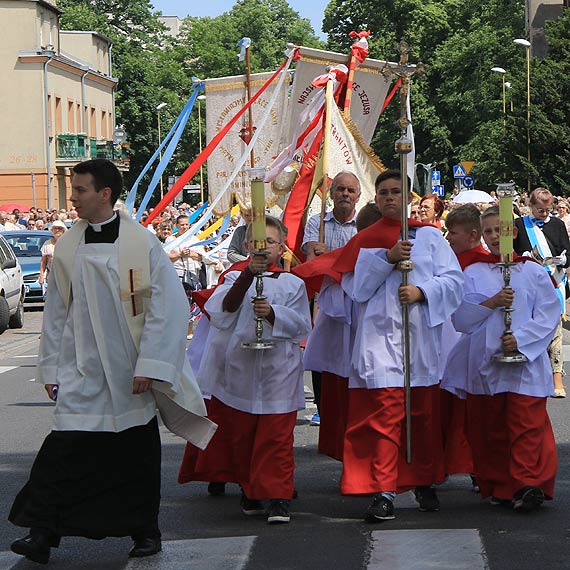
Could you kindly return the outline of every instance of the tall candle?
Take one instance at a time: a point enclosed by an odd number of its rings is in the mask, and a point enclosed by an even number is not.
[[[253,220],[252,223],[252,233],[254,244],[254,248],[259,251],[266,249],[266,228],[265,205],[265,194],[264,181],[261,179],[253,179],[251,182],[251,196]]]
[[[512,195],[509,194],[501,197],[499,201],[500,234],[500,238],[499,247],[501,256],[503,262],[512,262],[513,256],[513,202]]]

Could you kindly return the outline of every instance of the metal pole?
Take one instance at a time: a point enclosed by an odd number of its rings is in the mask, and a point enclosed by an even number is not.
[[[503,101],[503,113],[504,125],[506,128],[506,91],[505,76],[503,73],[502,77],[502,81]]]
[[[527,64],[527,158],[530,165],[531,159],[531,134],[530,130],[531,110],[530,80],[530,46],[526,46]],[[527,189],[529,196],[531,191],[531,182],[530,169],[529,172],[527,182]]]
[[[199,132],[199,150],[201,155],[203,149],[202,146],[202,132],[201,109],[201,98],[202,96],[198,96],[198,110]],[[203,164],[200,167],[200,189],[201,203],[204,204],[204,198],[203,175]]]
[[[160,110],[159,108],[157,114],[158,122],[158,144],[160,148],[161,142],[161,131]],[[162,174],[160,177],[160,186],[161,200],[162,200],[164,196],[163,189],[163,183]],[[160,149],[159,154],[159,160],[161,163],[162,159],[162,152]]]
[[[251,99],[251,80],[250,57],[250,48],[246,47],[245,51],[246,71],[246,77],[247,99],[248,103]],[[253,136],[253,110],[251,105],[248,110],[248,119],[249,123],[248,128],[249,137],[248,144]],[[254,150],[252,147],[250,155],[250,167],[253,168],[255,167],[255,161]]]
[[[33,194],[33,207],[36,208],[36,181],[35,174],[33,173],[31,173],[32,190]]]

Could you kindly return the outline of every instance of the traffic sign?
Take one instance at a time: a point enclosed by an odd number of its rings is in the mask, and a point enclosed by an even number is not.
[[[463,168],[464,168],[466,174],[469,175],[472,169],[475,164],[475,161],[463,161],[460,163]]]
[[[474,178],[471,176],[465,176],[463,179],[463,185],[467,188],[471,189],[474,185]]]
[[[441,197],[445,196],[445,189],[444,185],[434,185],[432,189],[432,194],[435,194]]]
[[[433,171],[432,172],[432,183],[437,184],[439,184],[439,182],[441,179],[441,172],[436,170],[435,170]]]
[[[453,166],[453,174],[454,178],[463,178],[467,175],[466,174],[465,170],[462,165],[457,165]]]

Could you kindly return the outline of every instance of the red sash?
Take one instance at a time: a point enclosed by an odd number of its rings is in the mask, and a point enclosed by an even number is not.
[[[340,283],[342,274],[353,271],[361,248],[382,248],[389,249],[397,243],[401,230],[401,221],[384,217],[367,228],[358,233],[349,240],[345,246],[316,257],[311,260],[293,268],[291,272],[305,281],[309,293],[319,291],[322,283],[322,279],[326,275]],[[433,226],[410,219],[408,222],[410,227],[418,227]]]

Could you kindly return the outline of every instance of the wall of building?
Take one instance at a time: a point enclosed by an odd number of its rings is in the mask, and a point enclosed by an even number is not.
[[[531,51],[532,55],[539,58],[545,58],[548,54],[548,43],[545,31],[545,25],[547,21],[555,20],[561,16],[565,5],[569,4],[563,0],[527,0],[527,33],[532,46]]]

